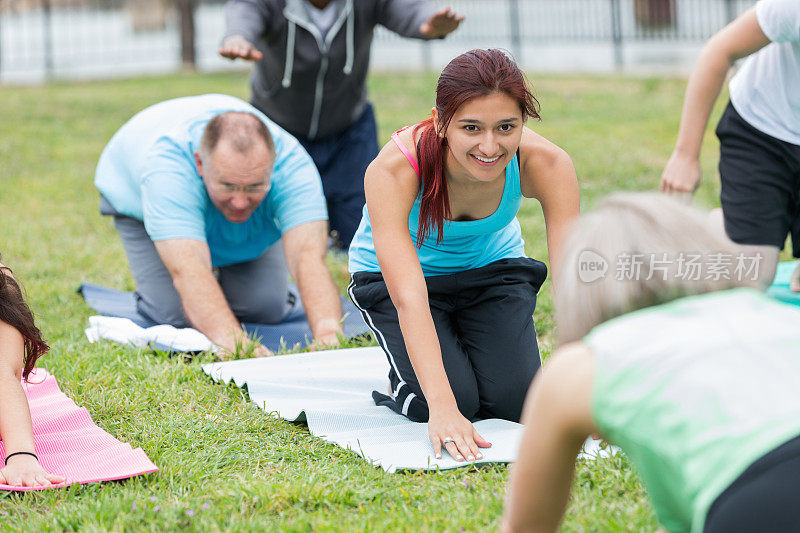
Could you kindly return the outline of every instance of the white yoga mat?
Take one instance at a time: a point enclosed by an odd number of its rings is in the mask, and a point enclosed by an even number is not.
[[[465,466],[473,463],[457,462],[446,453],[437,461],[428,437],[427,424],[413,422],[383,406],[375,406],[371,396],[373,390],[387,392],[389,363],[379,346],[307,353],[209,364],[203,366],[204,372],[218,382],[228,383],[232,381],[239,387],[247,386],[251,400],[263,410],[290,421],[306,421],[312,434],[356,453],[385,471],[447,469]],[[475,463],[506,463],[515,461],[524,426],[496,418],[475,423],[476,430],[493,445],[482,450],[484,458]],[[595,444],[595,449],[585,451],[586,456],[592,458],[600,454]]]

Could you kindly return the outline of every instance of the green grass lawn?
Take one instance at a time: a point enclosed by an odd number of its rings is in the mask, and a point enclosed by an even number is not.
[[[129,80],[0,89],[0,251],[27,287],[29,300],[53,349],[40,363],[57,376],[63,390],[90,413],[98,425],[121,440],[143,448],[160,469],[158,473],[124,481],[27,494],[0,493],[0,528],[15,530],[147,530],[180,529],[243,530],[487,531],[499,525],[508,467],[501,466],[432,473],[387,474],[350,453],[310,436],[305,426],[271,418],[256,408],[239,389],[213,384],[199,369],[210,357],[190,361],[104,343],[90,345],[82,333],[91,312],[74,291],[82,280],[133,290],[123,250],[110,221],[97,213],[98,195],[92,184],[95,164],[107,140],[134,113],[163,99],[217,91],[247,98],[249,89],[244,73],[209,75],[183,75]],[[542,108],[542,122],[529,125],[571,154],[581,183],[583,208],[591,207],[605,194],[618,189],[653,190],[671,151],[678,125],[685,80],[652,78],[530,76]],[[572,503],[564,527],[566,531],[654,531],[656,522],[641,485],[625,457],[596,462],[579,462]],[[369,79],[383,143],[395,129],[425,117],[433,103],[434,74],[379,74]],[[519,215],[529,255],[547,261],[543,219],[537,202],[527,201]],[[697,196],[700,204],[717,205],[716,140],[709,132],[703,156],[705,179]],[[544,355],[551,352],[553,327],[550,282],[541,291],[535,318]],[[341,288],[347,281],[346,264],[340,256],[329,261]],[[717,119],[724,103],[721,99],[712,120]]]

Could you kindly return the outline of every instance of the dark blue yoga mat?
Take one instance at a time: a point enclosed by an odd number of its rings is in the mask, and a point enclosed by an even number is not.
[[[280,350],[282,340],[288,348],[298,343],[304,344],[313,337],[305,313],[295,286],[291,284],[290,289],[297,297],[294,307],[282,323],[269,325],[244,323],[245,330],[260,338],[262,344],[274,352]],[[83,283],[78,290],[90,307],[102,315],[129,319],[141,327],[150,327],[158,324],[137,312],[136,297],[133,292],[127,292],[96,285]],[[355,337],[370,331],[360,313],[350,301],[342,298],[343,312],[345,316],[343,329],[346,337]]]
[[[800,293],[792,292],[789,287],[789,279],[798,261],[787,261],[779,263],[773,283],[767,291],[768,295],[783,302],[795,305],[800,306]]]

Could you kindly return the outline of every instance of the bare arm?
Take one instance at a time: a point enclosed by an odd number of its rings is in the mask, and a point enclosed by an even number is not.
[[[502,527],[502,532],[556,532],[568,504],[576,457],[583,443],[590,434],[597,431],[591,416],[591,397],[594,369],[592,356],[587,346],[580,342],[564,346],[551,357],[535,379],[526,399],[522,420],[526,428],[521,444],[518,459],[511,472]]]
[[[273,16],[269,3],[256,0],[234,0],[228,2],[225,7],[226,21],[226,32],[218,53],[222,56],[232,60],[238,58],[254,61],[262,59],[263,55],[253,44],[265,31],[265,21]]]
[[[251,342],[232,312],[218,283],[212,273],[211,257],[207,244],[201,241],[190,239],[170,239],[155,242],[156,250],[171,275],[173,283],[180,297],[184,312],[191,325],[206,336],[214,343],[230,353],[235,353],[239,348],[248,346]],[[257,356],[269,355],[271,352],[259,344],[253,354]]]
[[[341,333],[342,307],[338,292],[324,260],[327,246],[327,221],[313,221],[289,229],[283,236],[283,245],[288,268],[298,287],[309,321],[315,339],[326,344],[339,344],[337,333]]]
[[[522,175],[521,180],[523,196],[535,198],[541,203],[545,220],[550,268],[554,289],[557,287],[557,274],[562,246],[570,223],[579,215],[580,205],[580,193],[576,173],[569,155],[562,149],[526,128],[520,146]]]
[[[427,289],[421,267],[408,228],[408,218],[418,191],[417,179],[404,157],[391,141],[368,168],[365,177],[365,189],[375,248],[380,268],[392,301],[398,312],[398,318],[409,355],[430,407],[440,404],[447,407],[455,407],[455,401],[443,366],[440,348],[429,306]]]
[[[365,189],[375,248],[381,271],[393,303],[397,309],[399,323],[411,362],[429,407],[429,432],[435,455],[441,457],[442,439],[451,437],[457,441],[446,445],[446,449],[455,459],[480,457],[478,446],[489,445],[474,430],[471,424],[460,413],[445,371],[439,342],[430,310],[426,283],[408,228],[408,218],[418,191],[418,178],[398,148],[390,141],[366,171]],[[405,137],[412,133],[407,129]]]
[[[257,61],[263,58],[263,53],[258,50],[252,43],[242,36],[238,35],[232,35],[224,39],[218,51],[218,54],[231,60],[239,58],[252,61]]]
[[[712,37],[703,48],[688,82],[681,118],[681,122],[675,148],[663,172],[659,189],[665,192],[693,192],[699,185],[701,177],[699,158],[703,136],[714,104],[720,92],[727,73],[734,61],[758,51],[770,42],[759,26],[756,15],[755,8],[751,8]]]
[[[21,385],[21,380],[23,361],[23,336],[13,327],[0,320],[0,389],[3,393],[0,403],[0,436],[4,442],[6,453],[23,452],[35,453],[30,413],[25,395]],[[21,485],[21,479],[11,479],[12,475],[0,463],[0,483],[13,483]],[[36,462],[31,456],[15,456],[9,462],[9,466],[15,466],[17,462]],[[49,484],[47,480],[43,483],[35,483],[35,477],[32,482],[28,478],[26,485]],[[27,473],[26,478],[33,477]]]
[[[429,0],[373,0],[376,22],[405,37],[424,39],[442,38],[456,29],[464,17],[453,11],[450,7],[438,8],[435,3]]]

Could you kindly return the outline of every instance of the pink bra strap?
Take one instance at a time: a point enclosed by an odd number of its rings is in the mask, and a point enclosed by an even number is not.
[[[400,140],[398,134],[406,129],[411,126],[408,126],[404,128],[393,133],[391,136],[392,139],[400,150],[405,156],[408,160],[417,174],[418,178],[420,175],[420,171],[418,163],[414,157]]]

